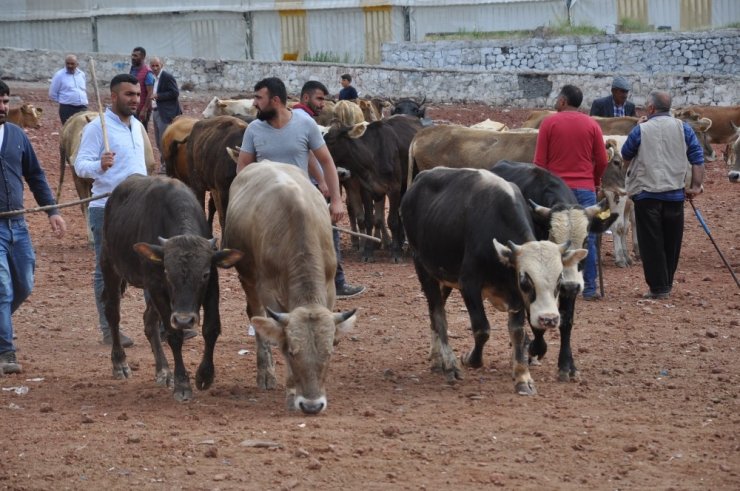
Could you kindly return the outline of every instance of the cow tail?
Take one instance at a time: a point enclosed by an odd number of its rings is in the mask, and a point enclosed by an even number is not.
[[[58,204],[60,201],[60,199],[65,172],[66,166],[66,152],[61,142],[59,147],[60,153],[60,164],[59,181],[57,190],[56,195],[56,203]]]
[[[413,180],[414,174],[415,161],[414,157],[415,139],[413,139],[410,145],[408,155],[408,163],[407,182],[406,191],[410,188]]]

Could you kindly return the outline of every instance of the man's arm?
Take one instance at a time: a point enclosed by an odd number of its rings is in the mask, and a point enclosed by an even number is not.
[[[102,134],[102,129],[98,126],[91,123],[84,128],[80,144],[75,162],[73,163],[75,171],[79,177],[95,179],[104,173],[102,166],[102,151],[103,147]]]
[[[255,162],[255,154],[241,150],[239,154],[238,161],[236,169],[237,174],[242,170],[248,165]]]
[[[317,184],[318,188],[322,193],[325,197],[329,197],[329,190],[318,160],[312,150],[309,153],[308,171],[309,175]]]
[[[602,132],[598,124],[595,124],[594,138],[593,143],[594,179],[594,184],[597,189],[601,187],[601,180],[608,164],[608,158],[604,142]]]
[[[321,166],[328,189],[330,197],[330,211],[332,223],[336,223],[341,220],[344,214],[339,185],[339,181],[335,165],[327,146],[324,145],[313,151]]]
[[[689,199],[691,199],[702,192],[702,188],[705,172],[703,150],[693,129],[685,121],[683,124],[684,136],[687,147],[687,157],[691,165],[691,179],[690,186],[685,191]]]
[[[52,79],[51,84],[49,90],[49,99],[55,102],[59,102],[57,95],[59,91],[60,81],[61,78],[57,72]]]
[[[548,170],[548,161],[547,157],[548,153],[548,126],[544,120],[540,127],[537,138],[534,160],[535,164]]]
[[[179,89],[176,81],[172,75],[163,71],[161,75],[162,79],[158,88],[158,92],[152,96],[158,101],[165,101],[176,100],[179,96]]]

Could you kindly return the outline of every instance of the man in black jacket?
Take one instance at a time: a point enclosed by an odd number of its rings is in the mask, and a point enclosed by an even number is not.
[[[160,151],[160,162],[162,153],[161,142],[161,138],[165,130],[176,116],[182,114],[182,110],[179,103],[179,91],[177,83],[174,77],[169,73],[163,70],[163,63],[159,57],[154,57],[149,64],[155,77],[154,89],[154,93],[152,97],[152,104],[155,134],[156,144]]]
[[[591,107],[590,112],[590,116],[608,117],[635,116],[635,105],[627,100],[628,95],[631,88],[629,81],[622,76],[618,76],[613,79],[611,91],[612,95],[594,100]]]

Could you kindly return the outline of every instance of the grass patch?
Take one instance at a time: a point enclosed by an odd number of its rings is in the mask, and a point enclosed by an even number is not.
[[[516,39],[536,37],[554,37],[568,35],[597,35],[604,34],[603,30],[586,24],[573,26],[567,25],[567,21],[561,21],[550,27],[543,26],[533,30],[491,31],[469,30],[462,28],[455,32],[444,33],[428,33],[425,37],[425,41],[452,40],[472,40],[495,39]]]
[[[651,32],[655,30],[652,26],[640,20],[632,18],[625,18],[620,19],[620,23],[619,32],[626,33]]]
[[[308,52],[301,58],[301,61],[329,63],[358,64],[362,64],[362,60],[356,60],[350,57],[350,53],[345,53],[342,55],[331,52],[318,52],[314,53]]]

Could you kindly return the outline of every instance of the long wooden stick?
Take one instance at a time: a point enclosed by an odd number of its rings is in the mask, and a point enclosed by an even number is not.
[[[90,56],[89,61],[92,81],[98,107],[98,111],[100,116],[102,133],[105,151],[107,154],[110,150],[107,133],[106,124],[104,113],[105,112],[101,102],[96,74],[95,70],[94,59]]]
[[[28,213],[39,212],[59,208],[64,208],[108,197],[112,193],[105,193],[87,198],[65,203],[61,204],[49,205],[38,207],[4,212],[0,212],[0,218],[6,218]]]
[[[346,229],[335,226],[333,226],[333,229],[337,230],[337,231],[356,236],[375,241],[382,244],[382,240],[376,237]]]

